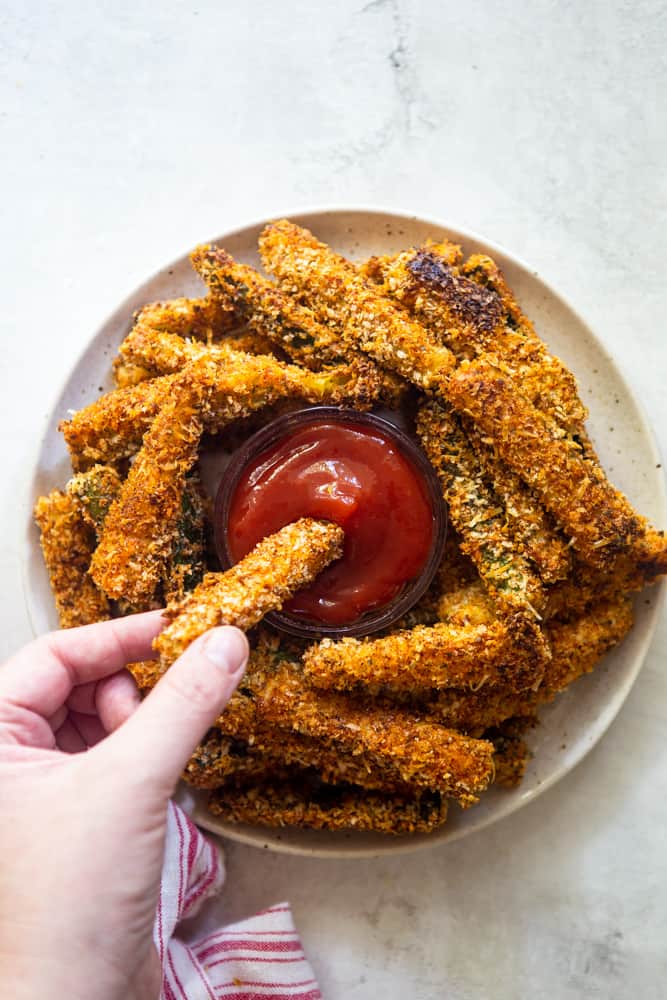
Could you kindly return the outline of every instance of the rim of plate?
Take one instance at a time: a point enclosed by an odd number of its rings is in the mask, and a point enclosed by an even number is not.
[[[198,803],[194,790],[180,783],[178,796],[199,825],[211,832],[243,844],[286,854],[322,858],[366,858],[405,853],[454,842],[497,823],[539,797],[577,767],[608,730],[627,698],[640,672],[653,639],[667,590],[667,580],[651,587],[653,598],[640,636],[634,635],[639,647],[634,654],[634,665],[622,684],[612,692],[596,721],[593,738],[581,741],[566,763],[557,767],[534,787],[521,792],[521,788],[507,792],[494,810],[476,820],[474,808],[466,815],[472,819],[453,828],[447,824],[430,834],[416,834],[398,838],[340,832],[335,835],[340,841],[326,845],[290,843],[281,839],[281,828],[247,827],[214,820]],[[590,338],[633,403],[637,413],[639,427],[656,465],[661,464],[661,457],[655,436],[643,405],[605,344],[573,305],[521,257],[500,244],[464,226],[404,210],[359,204],[342,206],[338,205],[308,206],[252,220],[201,242],[218,243],[241,236],[247,231],[262,227],[273,219],[288,218],[306,226],[312,225],[312,217],[347,215],[374,216],[381,222],[412,222],[439,230],[458,242],[481,244],[493,254],[499,255],[538,282],[549,297],[572,314]],[[189,250],[155,271],[134,288],[100,324],[78,353],[56,390],[50,397],[48,411],[37,439],[25,480],[24,504],[27,515],[21,566],[21,579],[25,606],[32,633],[38,635],[29,593],[29,557],[34,548],[35,536],[31,513],[35,494],[35,483],[39,470],[38,460],[58,402],[65,393],[73,374],[80,366],[94,339],[120,314],[127,313],[138,290],[152,284],[183,261]],[[667,518],[667,485],[664,474],[657,478],[657,499],[663,518]],[[353,836],[372,838],[372,843],[354,843]],[[291,828],[283,828],[288,837]]]

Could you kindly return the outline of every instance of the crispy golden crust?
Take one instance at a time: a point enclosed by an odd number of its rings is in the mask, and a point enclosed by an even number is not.
[[[488,485],[481,466],[458,420],[446,407],[434,400],[420,406],[417,423],[417,432],[424,450],[439,477],[451,520],[462,539],[461,548],[473,561],[500,608],[509,611],[525,609],[538,618],[546,599],[541,581],[533,568],[519,552],[507,524],[507,516],[501,500]]]
[[[340,748],[353,755],[362,755],[375,767],[382,770],[391,769],[401,780],[418,787],[435,788],[467,805],[474,803],[492,776],[491,746],[483,741],[471,740],[441,726],[423,722],[403,709],[394,709],[343,694],[315,690],[308,687],[297,663],[290,663],[264,655],[264,661],[256,654],[253,658],[252,670],[244,679],[244,690],[251,692],[257,716],[265,723],[287,729]]]
[[[164,330],[159,330],[147,324],[137,323],[132,329],[120,345],[119,352],[124,362],[139,365],[151,373],[151,377],[178,372],[189,362],[203,357],[224,364],[234,359],[233,349],[227,340],[212,344],[196,340],[190,340]]]
[[[324,567],[342,555],[343,530],[330,523],[303,518],[261,541],[242,561],[223,574],[209,573],[195,591],[181,602],[167,607],[166,615],[171,623],[155,641],[154,647],[159,654],[161,666],[164,670],[182,653],[193,640],[210,628],[222,624],[230,624],[246,630],[258,623],[268,612],[281,609],[283,602],[313,580]]]
[[[472,280],[430,246],[399,254],[384,269],[382,290],[389,296],[398,300],[430,331],[460,359],[471,359],[490,350],[501,359],[505,370],[521,384],[522,391],[537,407],[552,415],[573,434],[580,430],[588,413],[579,399],[576,380],[559,359],[552,356],[518,308],[496,267],[496,287]]]
[[[135,454],[141,444],[143,436],[163,404],[168,399],[175,376],[166,376],[161,378],[143,382],[107,393],[88,406],[78,411],[69,419],[60,422],[59,429],[65,438],[74,471],[84,471],[96,464],[116,463]]]
[[[450,378],[448,396],[457,410],[470,416],[490,439],[501,458],[531,486],[572,539],[575,548],[586,562],[601,567],[609,567],[618,554],[629,549],[643,533],[642,521],[634,512],[625,497],[612,487],[601,472],[597,475],[592,466],[581,457],[572,443],[562,436],[555,422],[538,411],[517,389],[513,382],[488,360],[482,359],[464,365]]]
[[[543,675],[545,659],[532,631],[538,627],[521,618],[510,626],[500,621],[475,625],[456,625],[439,623],[430,627],[419,626],[378,639],[360,639],[345,638],[337,642],[327,638],[306,650],[303,659],[305,676],[315,686],[326,689],[348,690],[361,686],[406,691],[416,688],[433,688],[479,687],[484,684],[503,684],[510,690],[534,689]],[[520,633],[520,628],[529,630],[527,636]]]
[[[592,603],[615,598],[620,595],[638,591],[667,574],[667,539],[663,533],[649,527],[630,552],[619,555],[610,570],[602,571],[576,561],[569,578],[550,590],[546,612],[547,617],[557,617],[567,620],[582,614]]]
[[[485,737],[493,743],[495,750],[494,758],[495,770],[494,784],[510,789],[519,785],[523,779],[528,762],[531,756],[528,746],[522,737],[522,733],[534,720],[529,718],[524,720],[511,719],[504,722],[498,727],[494,727],[485,732]]]
[[[341,367],[318,373],[283,363],[270,356],[255,356],[230,350],[223,365],[206,354],[199,358],[196,369],[190,369],[204,388],[202,410],[206,430],[215,433],[231,423],[287,397],[297,397],[312,403],[359,403],[366,406],[367,390],[362,373]],[[59,425],[67,443],[74,470],[84,470],[97,463],[116,463],[135,454],[156,415],[172,393],[179,371],[107,393]]]
[[[442,386],[455,363],[454,355],[430,336],[426,330],[390,302],[346,260],[315,239],[309,231],[283,220],[266,227],[260,238],[260,251],[265,268],[279,278],[286,291],[302,293],[319,319],[333,327],[346,343],[369,354],[375,361],[421,387],[434,389]]]
[[[49,494],[38,499],[33,513],[41,533],[40,542],[62,629],[91,623],[109,618],[109,609],[107,601],[87,573],[95,542],[94,530],[86,523],[72,497],[58,490],[54,490]]]
[[[188,783],[196,787],[213,789],[219,787],[231,776],[261,776],[269,769],[276,773],[306,767],[314,770],[327,783],[352,783],[363,787],[390,791],[409,792],[409,787],[392,772],[373,767],[363,756],[355,756],[315,740],[285,731],[258,726],[245,740],[230,736],[217,729],[211,730],[203,744],[198,747],[190,761],[183,776]]]
[[[164,598],[166,602],[180,601],[200,583],[206,571],[205,552],[206,517],[209,501],[196,474],[191,474],[186,479],[182,496],[180,510],[175,526],[173,541],[166,566],[164,578]]]
[[[200,386],[187,367],[173,384],[170,396],[156,417],[133,464],[117,498],[112,504],[105,520],[99,543],[91,562],[91,575],[98,586],[112,599],[123,598],[133,604],[138,604],[151,598],[164,573],[176,539],[178,520],[181,513],[186,475],[195,463],[202,430]]]
[[[550,584],[566,578],[571,568],[571,550],[566,540],[553,524],[551,518],[537,498],[516,473],[499,458],[478,429],[468,420],[463,420],[462,426],[496,495],[502,501],[508,525],[518,552],[525,556],[535,567],[543,583]]]
[[[459,626],[472,625],[489,625],[497,619],[497,609],[487,589],[479,578],[470,580],[465,580],[452,589],[448,589],[440,593],[437,604],[437,620]]]
[[[541,685],[536,692],[511,693],[503,687],[486,686],[479,691],[443,691],[421,702],[423,712],[443,724],[477,735],[513,716],[533,716],[539,706],[551,701],[570,684],[584,674],[592,671],[603,655],[620,642],[631,629],[633,621],[632,604],[626,596],[611,601],[602,601],[595,605],[584,615],[571,623],[551,622],[545,628],[552,654],[551,660],[547,663]]]
[[[352,829],[397,835],[429,832],[445,823],[447,812],[446,803],[438,793],[425,791],[409,795],[387,794],[360,789],[350,785],[327,785],[306,774],[286,780],[275,779],[269,770],[264,780],[248,787],[231,784],[214,792],[207,806],[213,814],[227,821],[274,827],[293,826],[322,830]]]
[[[360,352],[344,342],[331,327],[317,320],[312,310],[295,301],[252,268],[237,262],[220,247],[202,246],[196,249],[191,256],[194,267],[209,286],[212,294],[227,308],[235,311],[238,316],[285,351],[293,360],[314,370],[319,370],[325,364],[352,364],[360,367],[368,383],[371,401],[380,401],[388,405],[398,405],[405,384],[392,373],[382,370]]]
[[[67,493],[72,497],[85,521],[97,532],[101,530],[111,505],[118,495],[123,482],[114,467],[101,465],[94,465],[90,470],[73,476],[66,485]]]
[[[314,373],[265,355],[259,358],[237,350],[230,339],[211,345],[189,341],[165,332],[136,326],[120,347],[121,355],[145,366],[154,374],[169,374],[180,370],[190,361],[202,360],[216,365],[220,384],[219,392],[225,392],[225,385],[236,372],[245,368],[246,372],[265,379],[268,387],[286,384],[285,393],[298,394],[312,402],[322,401],[352,405],[359,409],[367,409],[380,399],[380,387],[376,367],[363,357],[353,364],[339,365]],[[224,400],[219,407],[224,414],[230,405]]]
[[[225,309],[223,303],[210,296],[198,299],[178,298],[163,302],[157,302],[148,304],[136,312],[134,317],[135,325],[145,325],[174,334],[207,342],[211,342],[228,333],[237,323],[237,319],[233,311]]]

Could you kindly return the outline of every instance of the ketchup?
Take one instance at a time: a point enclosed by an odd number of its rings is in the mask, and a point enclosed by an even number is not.
[[[419,574],[429,557],[435,530],[432,508],[422,473],[387,434],[358,422],[337,423],[323,418],[287,434],[251,460],[243,470],[231,498],[227,527],[227,543],[234,562],[240,560],[263,538],[296,519],[306,516],[337,522],[345,531],[344,556],[324,570],[310,587],[298,593],[284,608],[291,614],[327,625],[347,624],[359,618],[365,612],[388,604],[400,593],[404,585]]]

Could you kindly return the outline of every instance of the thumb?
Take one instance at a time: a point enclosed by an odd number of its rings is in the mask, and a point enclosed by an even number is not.
[[[224,708],[234,692],[246,668],[249,650],[245,634],[236,628],[226,626],[213,629],[196,639],[173,664],[137,709],[121,727],[95,748],[96,752],[112,756],[114,772],[125,777],[130,774],[140,781],[147,780],[161,788],[170,795],[194,749]]]

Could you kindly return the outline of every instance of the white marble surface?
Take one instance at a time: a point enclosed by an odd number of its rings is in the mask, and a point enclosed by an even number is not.
[[[20,584],[21,492],[49,403],[85,341],[115,304],[146,275],[196,241],[253,218],[317,204],[381,204],[447,219],[485,234],[521,255],[566,295],[602,336],[643,400],[664,452],[666,419],[663,263],[667,256],[664,105],[667,10],[660,0],[457,4],[401,0],[227,3],[118,0],[113,4],[6,0],[0,13],[3,278],[2,449],[2,647],[8,652],[30,636]],[[664,997],[667,969],[666,836],[667,627],[663,621],[641,677],[611,732],[575,772],[525,811],[466,841],[402,858],[357,862],[303,861],[229,845],[229,884],[221,910],[235,919],[277,899],[289,898],[327,1000],[416,997],[481,1000]]]

